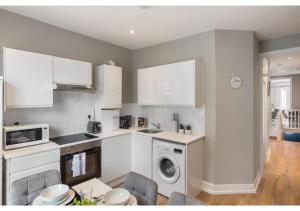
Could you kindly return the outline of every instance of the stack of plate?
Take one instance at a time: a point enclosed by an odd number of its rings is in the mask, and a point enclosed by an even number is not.
[[[54,185],[47,188],[42,191],[38,197],[34,200],[32,204],[35,205],[65,205],[69,203],[74,197],[75,196],[75,192],[68,187],[67,185],[61,184],[57,184],[59,185]]]

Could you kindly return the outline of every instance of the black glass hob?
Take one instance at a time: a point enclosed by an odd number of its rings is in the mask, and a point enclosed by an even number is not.
[[[55,137],[56,138],[51,138],[49,139],[57,144],[62,145],[73,143],[76,142],[78,142],[91,139],[97,138],[99,137],[86,133],[78,133],[80,134],[75,134],[63,136]]]

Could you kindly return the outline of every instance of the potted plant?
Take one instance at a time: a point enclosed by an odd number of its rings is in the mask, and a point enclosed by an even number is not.
[[[187,134],[191,134],[192,133],[191,128],[190,124],[189,126],[188,124],[185,129],[185,133]]]
[[[179,133],[182,133],[182,135],[185,131],[184,126],[185,125],[181,124],[179,126]]]

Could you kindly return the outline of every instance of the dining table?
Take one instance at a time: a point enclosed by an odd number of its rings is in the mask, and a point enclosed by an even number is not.
[[[109,186],[97,178],[92,178],[94,179],[91,179],[71,187],[68,193],[69,195],[69,199],[61,203],[55,204],[50,204],[44,203],[40,196],[37,197],[33,200],[32,205],[55,205],[59,206],[64,205],[73,205],[72,201],[76,198],[79,199],[83,190],[87,189],[91,189],[91,199],[95,198],[95,199],[103,197],[104,195],[113,189],[113,188]],[[125,205],[137,205],[137,200],[135,196],[131,194],[128,203]],[[100,202],[95,205],[101,206],[102,205],[107,205],[100,200],[98,201]]]

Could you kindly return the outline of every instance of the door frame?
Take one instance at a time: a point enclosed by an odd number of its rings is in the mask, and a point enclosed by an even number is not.
[[[266,137],[269,136],[269,129],[271,122],[271,107],[270,96],[268,100],[268,98],[264,89],[265,87],[266,89],[266,84],[264,84],[264,79],[265,81],[269,80],[270,82],[270,73],[268,70],[265,74],[263,71],[265,58],[267,61],[269,57],[269,56],[275,54],[284,53],[289,52],[300,51],[300,47],[293,47],[295,48],[290,48],[272,51],[264,52],[259,54],[259,58],[260,70],[259,68],[261,88],[260,95],[261,93],[260,100],[260,124],[261,128],[260,133],[260,152],[259,167],[261,175],[263,172],[265,162],[269,159],[271,153],[269,145],[269,138]],[[264,138],[266,141],[266,143],[264,143]],[[267,104],[264,102],[268,102]]]

